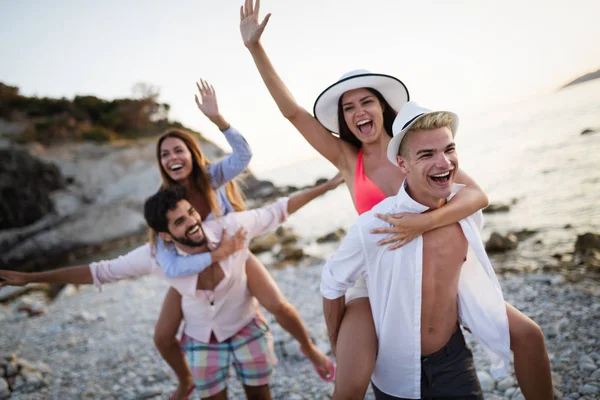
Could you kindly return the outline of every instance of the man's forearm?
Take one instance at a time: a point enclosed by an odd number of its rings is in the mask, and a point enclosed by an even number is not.
[[[323,297],[323,310],[329,337],[332,347],[332,349],[335,349],[338,334],[342,319],[344,314],[345,308],[345,297],[343,296],[336,299],[331,300]]]
[[[27,280],[32,283],[37,282],[43,283],[86,284],[93,284],[93,279],[89,265],[84,265],[82,266],[77,266],[36,273],[32,273],[28,274]]]
[[[293,195],[289,197],[287,208],[288,214],[292,214],[297,211],[311,201],[325,193],[331,189],[329,184],[327,182],[308,189],[304,190]]]

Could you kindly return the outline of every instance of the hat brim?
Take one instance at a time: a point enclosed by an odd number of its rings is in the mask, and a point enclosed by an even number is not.
[[[408,102],[410,98],[408,90],[402,81],[390,75],[371,73],[366,73],[352,76],[338,81],[324,90],[318,97],[315,102],[313,109],[313,113],[315,117],[325,128],[334,133],[339,134],[338,111],[338,105],[340,97],[346,92],[350,90],[362,88],[371,88],[377,90],[397,113],[402,106]]]
[[[426,115],[441,112],[445,112],[452,115],[452,122],[450,128],[454,139],[457,132],[459,120],[457,115],[455,113],[447,111],[432,111],[423,114],[416,118],[414,120],[391,139],[388,145],[387,154],[388,159],[392,164],[397,165],[396,159],[401,142],[404,137],[409,129],[420,119]]]

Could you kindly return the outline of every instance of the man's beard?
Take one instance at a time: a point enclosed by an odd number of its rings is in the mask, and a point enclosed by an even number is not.
[[[202,232],[202,239],[199,241],[195,241],[190,239],[186,236],[182,237],[178,237],[172,234],[171,235],[172,238],[175,242],[184,246],[193,247],[199,247],[203,246],[207,244],[207,239],[205,233],[201,224],[199,224],[200,229]],[[190,230],[194,228],[193,226]]]

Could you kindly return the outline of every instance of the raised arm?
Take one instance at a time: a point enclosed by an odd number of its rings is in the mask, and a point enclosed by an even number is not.
[[[265,17],[262,23],[258,23],[260,0],[256,0],[255,6],[252,0],[246,0],[240,11],[240,29],[244,43],[250,52],[261,76],[271,95],[284,117],[288,119],[304,137],[314,149],[326,158],[340,170],[345,167],[345,158],[343,154],[344,149],[350,145],[334,137],[306,110],[299,105],[275,70],[260,42],[260,38],[270,18],[270,13]]]
[[[221,131],[224,135],[232,149],[231,155],[217,163],[209,165],[208,170],[213,188],[217,188],[232,180],[247,168],[252,157],[252,152],[249,145],[243,136],[234,128],[229,124],[219,111],[216,95],[214,87],[203,80],[196,84],[198,89],[200,97],[196,93],[195,98],[197,106],[201,112],[215,124]]]
[[[426,232],[437,228],[455,223],[475,213],[488,205],[488,198],[484,191],[464,172],[459,169],[456,176],[456,182],[466,185],[445,205],[433,211],[421,214],[413,214],[407,213],[383,215],[377,213],[377,217],[389,223],[394,226],[387,228],[380,228],[372,230],[371,233],[386,234],[392,234],[392,236],[378,242],[379,246],[394,243],[389,249],[392,250],[400,247]]]

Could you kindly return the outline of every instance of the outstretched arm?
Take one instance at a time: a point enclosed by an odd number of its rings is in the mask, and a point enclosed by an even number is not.
[[[208,82],[201,80],[196,84],[200,95],[200,99],[195,94],[195,99],[197,106],[202,113],[208,118],[221,130],[232,149],[232,154],[220,162],[208,165],[208,172],[211,177],[211,184],[215,189],[234,179],[238,175],[246,169],[250,162],[252,157],[252,152],[248,143],[242,135],[226,121],[219,111],[215,90]]]
[[[281,198],[275,202],[263,207],[247,211],[235,213],[235,218],[239,225],[243,227],[248,233],[248,240],[273,230],[286,220],[289,215],[294,213],[317,197],[339,186],[343,181],[340,172],[335,177],[324,183],[294,194],[288,198]]]
[[[92,263],[88,265],[61,268],[49,271],[33,273],[26,273],[4,270],[0,270],[0,279],[6,280],[0,283],[0,287],[9,285],[14,286],[21,286],[30,283],[40,282],[47,283],[95,284],[100,288],[102,283],[114,282],[123,279],[131,278],[148,274],[152,271],[152,261],[149,244],[137,248],[126,254],[111,260],[106,260]]]
[[[0,270],[0,279],[5,280],[0,282],[0,287],[7,286],[22,286],[31,283],[46,283],[77,284],[93,284],[93,280],[89,265],[84,265],[80,266],[68,267],[43,272],[28,273],[6,270]]]
[[[396,243],[390,247],[390,250],[396,249],[411,241],[426,232],[440,227],[450,225],[470,216],[488,205],[488,198],[484,191],[465,173],[459,169],[456,178],[456,182],[466,185],[445,205],[433,211],[421,214],[404,213],[384,215],[376,214],[377,217],[389,223],[394,226],[387,228],[380,228],[372,230],[371,233],[384,234],[393,234],[389,238],[383,239],[377,243],[381,245]]]
[[[244,43],[250,52],[261,76],[271,95],[284,117],[288,119],[304,137],[310,145],[339,169],[344,168],[345,159],[342,155],[345,148],[350,145],[334,137],[304,108],[300,107],[284,83],[275,70],[260,42],[260,38],[267,24],[271,14],[267,14],[263,21],[259,24],[258,20],[260,4],[260,0],[256,0],[256,5],[253,4],[254,0],[246,0],[240,11],[240,29]]]

